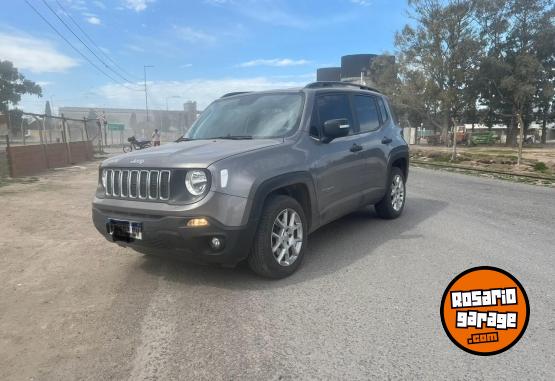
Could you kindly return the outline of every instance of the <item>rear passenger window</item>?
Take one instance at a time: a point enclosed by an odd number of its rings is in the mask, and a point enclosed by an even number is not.
[[[331,119],[347,119],[351,127],[350,134],[353,132],[353,119],[350,107],[348,96],[343,94],[330,94],[317,97],[317,105],[320,123],[322,124]]]
[[[373,131],[378,129],[380,125],[377,107],[373,97],[369,96],[360,96],[356,95],[358,96],[354,96],[354,106],[355,110],[359,123],[360,128],[360,132],[366,132]]]
[[[378,99],[378,103],[380,111],[382,118],[382,122],[384,123],[388,120],[389,116],[383,100],[381,97],[379,98]]]

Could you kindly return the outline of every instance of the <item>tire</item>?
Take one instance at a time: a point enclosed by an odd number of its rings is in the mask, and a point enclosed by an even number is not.
[[[123,148],[123,152],[126,153],[127,153],[132,151],[132,146],[130,145],[124,145]]]
[[[404,174],[400,168],[392,166],[389,178],[387,190],[382,200],[375,205],[375,209],[379,217],[386,219],[394,219],[400,216],[404,208],[406,197],[406,186]],[[398,182],[400,182],[402,188],[398,188]],[[395,190],[396,195],[392,194]],[[398,197],[402,197],[400,201]]]
[[[266,202],[261,216],[248,260],[250,268],[257,274],[264,277],[278,279],[286,277],[295,272],[302,262],[306,246],[308,229],[304,212],[297,200],[287,196],[280,195],[272,197]],[[285,220],[290,222],[293,218],[296,228],[286,230],[278,221],[278,216],[281,223]],[[281,255],[281,263],[277,261]],[[277,248],[272,251],[272,245]],[[290,263],[286,264],[288,257]]]

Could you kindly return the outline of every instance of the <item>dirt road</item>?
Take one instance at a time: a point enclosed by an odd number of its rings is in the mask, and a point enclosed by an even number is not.
[[[234,270],[198,266],[145,257],[106,242],[94,229],[90,217],[90,204],[97,179],[96,163],[51,173],[32,184],[14,184],[0,188],[0,380],[148,379],[268,379],[471,378],[546,379],[555,374],[553,316],[555,267],[553,225],[555,193],[553,189],[414,168],[410,174],[407,207],[402,218],[392,221],[379,220],[371,210],[350,215],[319,230],[311,236],[305,263],[294,276],[277,282],[260,279],[243,267]],[[528,292],[532,309],[529,328],[522,340],[510,351],[494,357],[471,356],[455,347],[444,334],[439,317],[439,303],[445,287],[455,275],[477,264],[498,266],[516,275]]]

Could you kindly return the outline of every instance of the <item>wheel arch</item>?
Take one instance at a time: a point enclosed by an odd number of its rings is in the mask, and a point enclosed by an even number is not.
[[[403,173],[406,182],[408,178],[409,170],[409,154],[408,150],[404,147],[398,147],[391,152],[388,165],[388,173],[392,172],[391,171],[392,167],[396,167],[400,168]]]
[[[316,195],[314,183],[311,176],[306,172],[299,171],[280,175],[265,180],[253,189],[249,198],[249,213],[247,213],[249,219],[249,223],[254,222],[259,220],[265,204],[269,197],[280,194],[294,198],[301,206],[307,219],[309,233],[319,225]]]

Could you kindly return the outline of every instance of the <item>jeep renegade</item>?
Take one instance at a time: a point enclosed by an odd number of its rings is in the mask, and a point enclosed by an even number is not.
[[[147,254],[170,255],[231,266],[245,259],[256,273],[266,277],[281,278],[292,274],[299,266],[306,250],[308,234],[327,223],[367,205],[374,205],[378,215],[389,220],[402,214],[406,196],[405,186],[409,166],[408,147],[396,122],[387,98],[378,91],[365,86],[339,82],[314,82],[301,89],[234,93],[227,94],[210,104],[186,134],[173,143],[117,156],[106,160],[100,165],[98,186],[92,207],[93,220],[97,230],[109,240]]]

